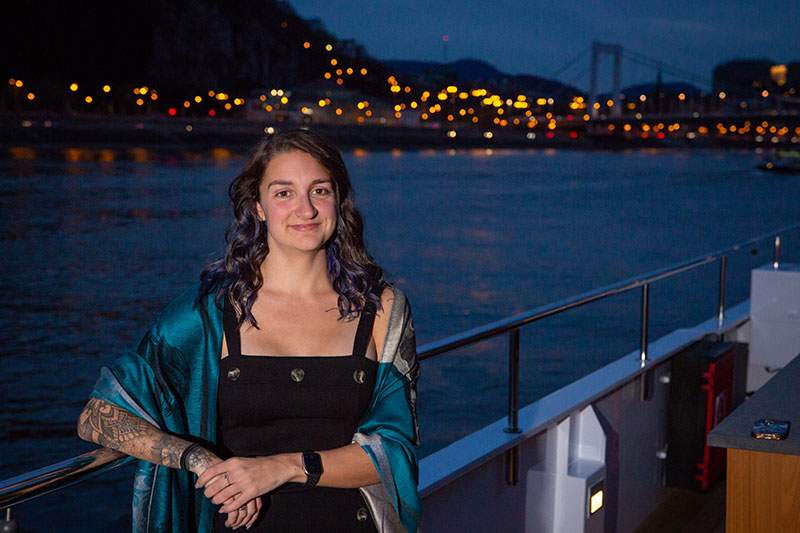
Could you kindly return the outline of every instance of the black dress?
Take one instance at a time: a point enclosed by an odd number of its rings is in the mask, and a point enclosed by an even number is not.
[[[368,305],[360,316],[352,354],[348,356],[257,356],[241,354],[239,330],[230,303],[225,299],[224,326],[229,355],[221,360],[218,395],[218,443],[221,456],[253,457],[308,450],[321,451],[340,447],[351,443],[356,427],[370,404],[378,364],[366,357],[375,313],[374,305]],[[377,531],[367,506],[358,489],[343,489],[323,487],[305,488],[299,484],[289,484],[262,496],[263,505],[260,517],[249,531],[268,532],[341,532]],[[227,515],[216,513],[214,531],[233,531],[224,525]]]

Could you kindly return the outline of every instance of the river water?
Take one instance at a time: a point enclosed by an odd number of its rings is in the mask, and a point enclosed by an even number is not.
[[[707,252],[800,220],[800,176],[764,174],[754,168],[759,158],[754,153],[655,150],[620,152],[466,150],[462,151],[353,151],[345,153],[359,208],[366,219],[366,239],[371,252],[412,302],[419,345],[502,317]],[[75,437],[75,422],[100,368],[138,341],[155,314],[174,296],[195,282],[202,265],[221,251],[229,214],[226,193],[228,182],[242,168],[246,154],[223,149],[205,150],[50,148],[0,147],[0,240],[2,248],[0,287],[6,296],[0,307],[0,480],[92,449]],[[522,331],[522,391],[523,405],[637,348],[639,295],[636,291],[531,325]],[[504,415],[506,406],[506,340],[501,338],[424,362],[418,395],[423,456]],[[131,468],[127,467],[99,479],[18,507],[17,515],[26,531],[119,530],[129,520]],[[714,315],[716,307],[717,264],[656,284],[651,290],[651,339]],[[771,260],[767,244],[730,257],[728,302],[747,298],[750,268]],[[784,238],[784,258],[799,259],[800,238]]]

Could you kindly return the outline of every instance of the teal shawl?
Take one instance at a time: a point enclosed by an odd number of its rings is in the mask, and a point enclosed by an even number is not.
[[[215,302],[213,293],[197,299],[198,287],[193,287],[172,302],[152,325],[135,350],[121,356],[109,366],[103,369],[91,395],[134,413],[164,431],[193,440],[216,444],[217,388],[223,330],[221,309]],[[369,455],[380,477],[380,483],[360,489],[379,532],[416,531],[422,504],[417,490],[418,468],[414,447],[419,444],[416,410],[416,381],[419,371],[410,307],[401,291],[392,287],[394,298],[389,314],[389,324],[381,354],[371,402],[353,438]],[[194,485],[194,475],[187,471],[173,469],[138,460],[133,493],[133,532],[175,531],[211,531],[216,508]]]

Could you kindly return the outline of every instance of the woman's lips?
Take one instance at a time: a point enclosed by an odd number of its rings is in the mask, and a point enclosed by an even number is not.
[[[304,232],[311,231],[317,228],[320,224],[318,223],[313,223],[309,224],[290,225],[290,228],[295,229],[293,230]]]

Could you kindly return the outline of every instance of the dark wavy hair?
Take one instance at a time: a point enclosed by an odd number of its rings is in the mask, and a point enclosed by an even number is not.
[[[382,270],[367,252],[363,237],[363,220],[354,203],[352,189],[347,170],[338,149],[327,139],[306,129],[300,129],[274,134],[256,146],[244,169],[230,184],[228,193],[232,203],[234,218],[225,235],[226,247],[224,256],[208,264],[200,274],[199,298],[214,292],[219,306],[227,293],[237,310],[239,325],[246,320],[257,327],[257,323],[251,310],[263,281],[260,266],[269,253],[267,238],[267,223],[258,218],[255,206],[259,199],[259,188],[269,162],[275,155],[295,151],[306,152],[326,169],[332,179],[337,208],[337,222],[334,234],[325,245],[328,276],[338,296],[339,319],[351,319],[357,316],[370,301],[380,310],[380,293],[385,284]]]

